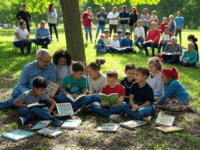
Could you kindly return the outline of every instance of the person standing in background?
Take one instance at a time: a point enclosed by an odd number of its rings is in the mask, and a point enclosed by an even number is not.
[[[176,22],[174,21],[174,17],[175,16],[171,15],[169,17],[169,32],[173,33],[172,34],[173,36],[176,32]]]
[[[180,44],[181,44],[181,40],[182,36],[181,38],[181,32],[182,32],[185,20],[184,19],[181,15],[181,13],[179,10],[177,13],[177,17],[175,18],[176,26],[176,30],[175,35],[176,37],[179,33],[180,40]]]
[[[138,12],[136,8],[137,7],[132,7],[131,10],[132,11],[129,16],[130,16],[130,22],[129,23],[131,36],[132,38],[132,33],[136,25],[138,18]]]
[[[25,21],[28,32],[30,33],[30,27],[29,22],[31,18],[31,17],[30,13],[26,10],[26,5],[24,2],[22,10],[19,11],[16,16],[18,20],[19,19],[21,21]]]
[[[121,20],[120,23],[120,27],[122,31],[122,37],[124,38],[125,37],[125,33],[128,26],[128,20],[130,20],[129,15],[129,13],[125,10],[127,10],[127,6],[125,5],[123,5],[122,8],[122,10],[119,15],[119,20]]]
[[[156,22],[157,26],[159,23],[159,21],[157,15],[156,10],[153,10],[152,13],[150,22]]]
[[[149,26],[149,22],[151,21],[150,16],[148,13],[148,9],[146,8],[144,8],[143,13],[141,15],[140,20],[142,21],[142,25],[145,31],[145,39],[147,37],[147,33]]]
[[[112,13],[111,11],[108,15],[109,20],[110,18],[109,23],[110,37],[112,33],[113,28],[114,29],[114,33],[117,33],[118,20],[119,14],[117,11],[117,7],[113,7]]]
[[[52,34],[52,27],[54,27],[54,30],[56,34],[57,41],[59,41],[58,37],[57,26],[56,28],[57,22],[57,14],[56,10],[54,6],[54,4],[50,4],[48,9],[47,12],[49,27],[50,29],[51,41],[53,41]]]

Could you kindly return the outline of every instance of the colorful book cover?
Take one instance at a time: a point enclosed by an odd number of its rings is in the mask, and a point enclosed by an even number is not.
[[[107,123],[102,125],[97,128],[97,131],[101,131],[114,132],[118,129],[119,125],[120,124],[112,123]]]
[[[46,89],[46,93],[51,97],[54,97],[60,86],[60,85],[52,81],[51,80]]]
[[[19,129],[15,130],[14,130],[6,132],[0,135],[3,137],[9,139],[13,141],[17,141],[27,138],[31,136],[33,136],[34,133]]]
[[[57,110],[58,110],[58,114],[55,116],[59,116],[57,117],[62,116],[68,116],[74,114],[73,107],[72,109],[71,103],[58,103],[60,104],[56,104]]]
[[[44,128],[48,126],[51,122],[51,120],[47,120],[39,122],[34,126],[29,130],[36,130]]]
[[[61,126],[61,128],[74,129],[76,129],[81,125],[82,121],[83,120],[77,119],[69,119],[71,120],[66,120]]]
[[[155,123],[156,125],[171,126],[172,126],[175,118],[175,116],[173,116],[167,115],[162,112],[161,111],[158,115],[158,116]]]
[[[131,129],[135,128],[139,126],[141,126],[147,124],[147,122],[145,121],[136,120],[132,120],[130,121],[124,122],[120,124],[120,126],[125,127]]]
[[[111,108],[112,107],[116,105],[118,100],[119,100],[119,95],[117,94],[112,94],[114,95],[110,95],[109,97],[110,103]]]
[[[62,134],[63,132],[58,130],[46,128],[44,128],[40,130],[39,129],[38,134],[43,135],[49,137],[56,137]]]
[[[156,127],[156,129],[160,130],[166,133],[172,132],[181,131],[184,129],[179,127],[173,126],[169,127],[163,126],[161,127]]]
[[[105,104],[111,106],[112,107],[116,105],[118,100],[119,100],[119,96],[118,93],[112,93],[108,95],[101,93],[99,94],[100,98],[101,104]]]
[[[100,93],[102,94],[99,94],[101,102],[101,104],[111,105],[110,104],[109,99],[107,95]]]

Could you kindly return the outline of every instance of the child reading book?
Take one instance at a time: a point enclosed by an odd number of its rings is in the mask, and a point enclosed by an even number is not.
[[[133,41],[130,37],[130,32],[126,32],[125,34],[125,38],[123,39],[122,39],[121,43],[121,47],[125,47],[126,48],[125,52],[131,53],[129,52],[135,53],[136,53],[136,52],[133,47]]]
[[[110,44],[111,46],[110,50],[111,50],[118,53],[121,52],[116,48],[120,48],[120,44],[118,40],[118,35],[116,32],[113,36],[113,39]]]
[[[142,50],[143,49],[142,45],[144,41],[145,37],[145,32],[143,27],[142,26],[142,21],[140,20],[137,21],[137,26],[134,31],[134,36],[135,42],[134,40],[135,45],[140,49],[138,50]],[[139,43],[140,41],[141,45],[140,47]]]
[[[102,35],[101,33],[100,38],[97,42],[96,48],[97,48],[96,52],[99,53],[106,53],[107,51],[105,47],[106,44],[107,46],[107,44],[104,40],[105,35],[103,33]]]
[[[117,33],[118,35],[118,40],[120,44],[121,47],[122,35],[122,30],[120,28]]]
[[[110,31],[106,29],[105,31],[104,29],[104,33],[105,35],[104,40],[107,45],[110,45],[111,39],[109,36],[110,36]]]
[[[116,115],[119,114],[122,112],[122,105],[124,101],[125,91],[125,87],[117,83],[118,81],[118,74],[116,70],[112,69],[107,72],[107,84],[103,86],[102,93],[108,95],[112,94],[117,93],[118,98],[119,98],[115,106],[111,108],[110,105],[104,104],[103,104],[100,102],[94,102],[90,104],[91,109],[95,112],[103,116],[111,119],[115,121],[116,122],[120,122],[121,120],[121,119],[120,115]],[[103,100],[102,100],[100,101],[105,101]]]
[[[135,73],[134,71],[135,83],[131,86],[130,93],[129,104],[127,103],[123,105],[123,111],[130,115],[132,117],[138,120],[143,120],[149,122],[151,121],[151,117],[150,115],[156,112],[156,108],[154,104],[154,97],[153,90],[150,86],[146,81],[146,80],[150,74],[150,71],[146,68],[140,67],[136,69]]]
[[[71,103],[72,107],[73,107],[74,111],[76,111],[81,108],[81,110],[86,110],[83,108],[87,107],[85,105],[92,103],[90,102],[92,101],[90,96],[85,96],[87,93],[87,79],[84,75],[85,67],[83,63],[79,61],[76,61],[72,66],[72,71],[73,71],[72,75],[71,75],[64,77],[62,84],[62,94],[58,95],[55,96],[54,99],[57,103]],[[82,98],[82,100],[80,96],[84,96]]]
[[[163,17],[163,21],[160,25],[160,29],[161,35],[165,30],[165,26],[168,25],[169,25],[167,21],[167,17]]]
[[[178,70],[175,67],[171,68],[164,68],[161,73],[161,79],[164,85],[164,96],[155,100],[157,100],[159,101],[155,102],[156,107],[158,105],[162,105],[163,108],[168,110],[175,111],[182,111],[189,110],[195,112],[195,111],[194,107],[190,106],[189,101],[189,95],[187,91],[183,85],[178,81],[179,77],[179,75]]]
[[[152,20],[149,22],[156,22],[157,26],[159,22],[158,19],[157,15],[156,10],[153,10],[152,13],[150,20]]]
[[[19,108],[20,108],[19,113],[22,117],[19,118],[18,123],[21,125],[23,125],[29,121],[33,120],[37,117],[40,117],[41,119],[48,120],[52,120],[53,125],[56,126],[60,125],[64,122],[60,120],[59,120],[51,115],[50,114],[55,106],[56,104],[56,102],[48,96],[45,92],[47,85],[47,81],[42,77],[35,77],[33,81],[33,89],[30,90],[25,92],[22,94],[15,100],[14,105],[15,106]],[[28,108],[29,104],[31,104],[41,101],[47,101],[52,104],[51,105],[49,109],[46,107],[40,108],[36,106]]]

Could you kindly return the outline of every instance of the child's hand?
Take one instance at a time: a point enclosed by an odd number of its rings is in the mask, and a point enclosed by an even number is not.
[[[132,110],[133,111],[137,111],[140,107],[136,105]]]
[[[119,100],[118,99],[117,104],[121,105],[123,102],[123,100]]]
[[[160,105],[156,102],[153,103],[157,106]]]
[[[75,98],[79,97],[78,96],[78,95],[74,93],[74,94],[71,95]]]
[[[155,101],[157,101],[161,98],[157,97],[156,96]]]
[[[101,106],[105,107],[109,107],[109,105],[105,104],[101,104]]]

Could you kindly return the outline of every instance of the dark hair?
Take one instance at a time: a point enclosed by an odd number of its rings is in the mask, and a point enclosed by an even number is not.
[[[136,68],[135,64],[131,63],[128,63],[125,67],[125,71],[129,70],[133,70],[131,69],[135,70]]]
[[[188,39],[192,39],[194,43],[198,41],[197,37],[196,39],[194,35],[190,35],[189,34]]]
[[[129,34],[130,36],[131,34],[131,33],[127,31],[126,33],[125,31],[125,35]]]
[[[109,32],[110,34],[110,32],[107,28],[105,31],[104,29],[104,33]]]
[[[59,59],[63,57],[67,59],[67,63],[66,63],[68,66],[71,65],[71,56],[66,50],[62,49],[58,50],[54,53],[53,58],[53,62],[55,65],[59,65],[58,64]]]
[[[26,4],[24,2],[22,6],[25,7],[26,7]]]
[[[91,67],[92,70],[97,71],[95,70],[100,70],[101,69],[101,65],[105,63],[105,59],[103,58],[99,58],[101,59],[96,59],[96,61],[95,62],[91,62],[91,63],[87,65],[87,67]]]
[[[149,69],[144,67],[140,67],[136,68],[136,71],[138,71],[142,73],[142,74],[147,76],[147,79],[149,77],[150,73]]]
[[[121,7],[125,9],[124,11],[126,11],[127,7],[128,6],[124,5]]]
[[[35,77],[33,80],[33,87],[36,87],[37,89],[40,88],[47,88],[47,82],[45,78],[41,77]]]
[[[120,28],[117,33],[118,34],[122,33],[122,30]]]
[[[24,21],[20,21],[19,24],[20,26],[24,24],[25,23],[26,25],[26,22]]]
[[[108,78],[114,78],[112,77],[117,78],[118,78],[118,72],[116,70],[112,69],[106,72],[108,73],[106,74]]]
[[[75,61],[77,62],[73,63],[72,67],[72,71],[76,72],[80,71],[84,71],[85,69],[85,67],[83,63],[79,61]]]
[[[52,5],[53,7],[54,5],[55,4],[51,3],[48,8],[48,12],[51,12]]]

